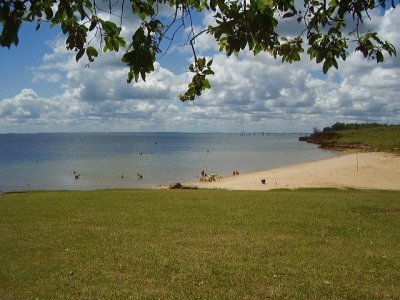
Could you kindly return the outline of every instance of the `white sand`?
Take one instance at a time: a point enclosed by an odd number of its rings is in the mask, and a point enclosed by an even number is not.
[[[390,153],[378,152],[372,152],[370,153],[353,153],[341,155],[333,158],[268,170],[244,174],[223,178],[221,181],[208,183],[193,182],[189,184],[198,186],[200,188],[220,188],[232,190],[264,190],[277,189],[316,188],[320,187],[329,188],[346,188],[369,189],[394,190],[400,190],[400,155]],[[266,184],[261,183],[262,178],[266,179]],[[357,168],[357,159],[358,161],[358,171]]]

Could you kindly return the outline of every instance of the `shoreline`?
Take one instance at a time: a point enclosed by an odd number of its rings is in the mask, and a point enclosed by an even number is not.
[[[184,183],[185,186],[197,186],[198,188],[240,190],[261,190],[284,189],[315,188],[363,189],[366,190],[372,189],[377,190],[400,190],[400,155],[388,152],[354,152],[344,151],[338,153],[336,157],[266,170],[247,173],[226,177],[214,182],[192,182]],[[262,184],[260,179],[266,179],[266,183]]]

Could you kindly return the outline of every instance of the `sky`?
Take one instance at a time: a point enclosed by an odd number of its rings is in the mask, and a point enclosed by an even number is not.
[[[154,73],[148,76],[145,82],[127,84],[127,68],[119,61],[123,53],[102,53],[87,69],[85,58],[77,64],[74,53],[65,49],[65,38],[59,29],[43,26],[39,31],[35,31],[35,24],[27,24],[21,29],[19,46],[9,49],[0,47],[0,133],[61,132],[161,132],[167,131],[190,132],[255,132],[310,132],[315,127],[320,129],[338,122],[374,122],[400,124],[400,57],[386,57],[386,62],[378,64],[373,61],[364,59],[360,53],[350,52],[346,62],[339,62],[339,70],[331,69],[326,76],[321,71],[322,65],[310,61],[304,54],[301,62],[287,64],[264,53],[255,56],[247,50],[237,56],[228,57],[223,53],[218,52],[218,47],[212,37],[203,34],[196,42],[196,51],[199,56],[213,57],[214,76],[210,77],[212,88],[194,101],[182,103],[179,99],[179,94],[183,93],[191,79],[187,67],[192,61],[190,46],[181,46],[189,29],[180,32],[176,42],[165,55],[159,57]],[[379,33],[383,38],[392,42],[400,54],[400,6],[383,12],[371,12],[371,20],[366,19],[364,26]],[[212,14],[197,14],[195,18],[195,29],[200,30],[212,21]],[[129,38],[139,22],[134,19],[124,20],[123,34]],[[285,22],[280,30],[289,35],[299,31],[297,22]]]

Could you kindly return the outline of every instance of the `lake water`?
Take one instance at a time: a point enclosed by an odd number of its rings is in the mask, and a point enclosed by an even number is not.
[[[332,157],[335,153],[318,149],[316,145],[299,142],[297,134],[273,135],[242,135],[238,133],[72,133],[43,134],[0,134],[0,190],[7,191],[50,189],[92,189],[115,188],[145,188],[177,182],[186,182],[200,179],[201,170],[223,176],[230,176],[235,169],[243,173]],[[74,171],[81,175],[77,181],[74,176]],[[141,180],[137,173],[145,175]]]

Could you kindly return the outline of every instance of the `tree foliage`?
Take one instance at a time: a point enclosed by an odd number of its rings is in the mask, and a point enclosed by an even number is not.
[[[146,79],[146,74],[153,72],[156,59],[170,48],[161,46],[162,42],[172,43],[178,30],[189,27],[187,42],[193,52],[193,62],[188,69],[194,74],[186,92],[180,96],[182,101],[193,100],[211,86],[207,77],[214,74],[211,60],[196,55],[195,42],[200,35],[207,34],[212,35],[218,43],[219,49],[228,55],[237,54],[247,48],[255,54],[265,52],[285,62],[300,61],[302,52],[306,51],[310,59],[322,64],[322,69],[325,74],[331,67],[338,68],[338,60],[345,60],[349,53],[349,45],[354,42],[356,51],[360,51],[364,57],[383,62],[385,53],[391,56],[396,54],[396,50],[390,42],[382,40],[376,32],[362,31],[362,24],[366,18],[370,18],[370,11],[379,7],[385,9],[389,6],[395,7],[394,0],[389,3],[385,0],[303,0],[301,7],[296,7],[294,0],[102,0],[98,2],[94,0],[0,0],[0,45],[8,48],[19,43],[18,33],[24,22],[35,22],[37,31],[44,22],[59,26],[66,37],[66,48],[75,51],[77,61],[86,55],[90,63],[98,56],[98,49],[104,52],[124,50],[121,59],[129,68],[127,81]],[[206,11],[212,13],[216,23],[198,32],[194,30],[192,13]],[[127,6],[129,10],[128,15],[140,19],[140,25],[136,30],[131,39],[125,39],[122,34],[122,27]],[[287,20],[296,20],[299,24],[299,32],[292,36],[280,36],[278,26]],[[169,6],[175,11],[168,19],[159,14],[161,6]],[[120,16],[120,22],[112,22],[103,16]],[[101,45],[93,45],[94,37],[100,37]]]
[[[324,127],[323,132],[337,131],[346,130],[356,130],[370,128],[385,128],[389,127],[398,128],[399,126],[400,125],[395,125],[376,123],[347,123],[337,122],[330,127]]]

